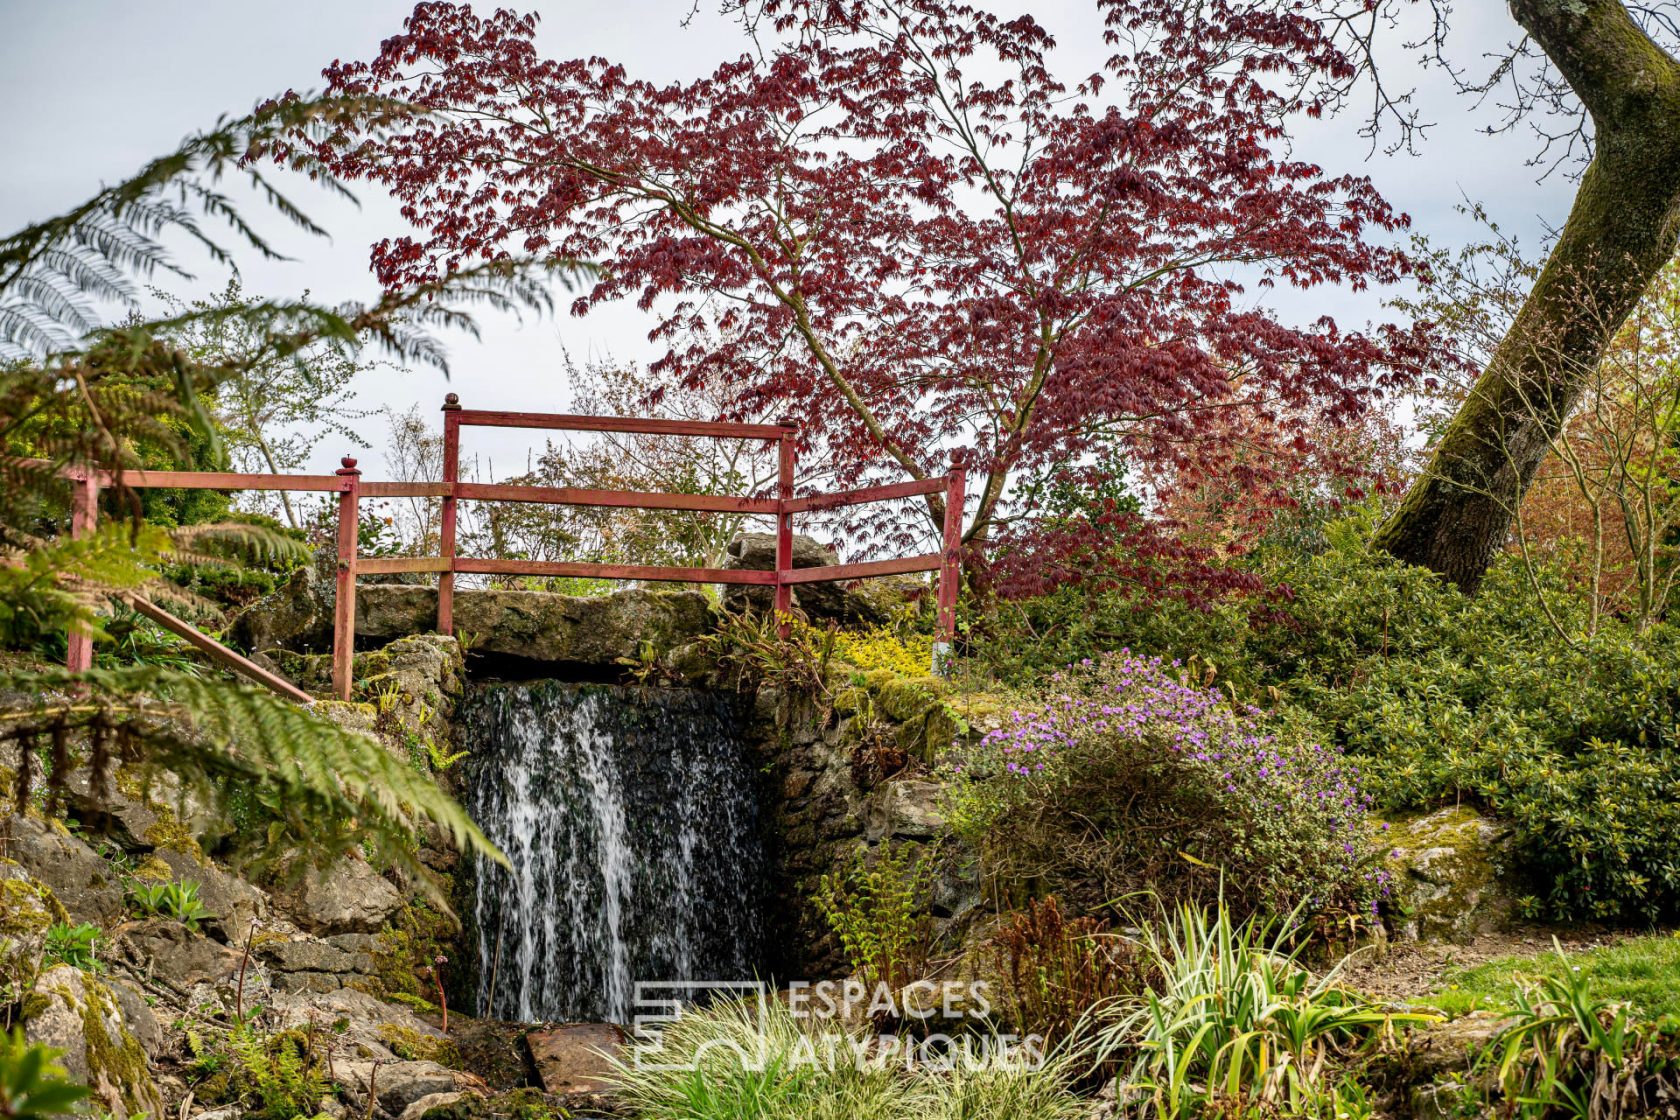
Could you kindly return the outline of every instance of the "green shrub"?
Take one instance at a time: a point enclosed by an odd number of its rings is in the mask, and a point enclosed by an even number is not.
[[[1304,735],[1338,747],[1362,768],[1361,784],[1385,809],[1418,811],[1467,801],[1512,821],[1516,828],[1515,868],[1529,880],[1536,917],[1646,920],[1680,915],[1680,626],[1667,622],[1644,631],[1612,617],[1592,622],[1585,597],[1571,595],[1559,577],[1541,572],[1553,616],[1542,610],[1527,575],[1513,557],[1496,561],[1475,598],[1467,597],[1428,571],[1403,564],[1368,548],[1369,515],[1328,526],[1323,552],[1264,557],[1266,583],[1285,589],[1274,598],[1220,604],[1202,611],[1177,603],[1147,603],[1119,592],[1093,597],[1059,591],[1052,602],[1007,607],[980,653],[1002,645],[1021,657],[1074,659],[1123,644],[1146,654],[1181,659],[1237,699],[1265,706]],[[1030,633],[1010,627],[1009,614],[1034,616]],[[1020,678],[1039,664],[999,668]]]
[[[242,1023],[211,1045],[189,1035],[188,1043],[193,1055],[191,1069],[198,1079],[193,1087],[197,1097],[205,1103],[238,1105],[254,1120],[298,1120],[319,1115],[321,1101],[331,1090],[328,1055],[332,1040],[328,1033],[313,1026],[270,1033]]]
[[[1122,653],[1084,663],[1050,680],[1040,704],[1012,713],[1011,720],[953,763],[947,806],[952,827],[981,851],[989,872],[1007,893],[1053,892],[1079,912],[1093,912],[1134,894],[1153,893],[1168,900],[1214,896],[1224,883],[1230,902],[1243,912],[1285,912],[1304,906],[1316,916],[1369,915],[1386,883],[1364,819],[1368,799],[1341,755],[1251,711],[1235,711],[1218,692],[1183,685],[1171,666]]]

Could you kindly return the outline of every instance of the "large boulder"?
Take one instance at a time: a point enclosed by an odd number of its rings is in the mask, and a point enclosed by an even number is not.
[[[1511,827],[1463,806],[1387,821],[1379,841],[1387,850],[1387,867],[1392,877],[1391,896],[1398,934],[1409,939],[1466,941],[1509,924],[1516,915],[1516,900],[1504,881],[1512,840]]]
[[[811,621],[835,621],[849,625],[874,625],[886,623],[905,602],[925,592],[928,584],[914,577],[884,577],[876,579],[802,584],[793,588],[793,605]],[[774,571],[776,564],[776,535],[771,533],[741,533],[728,543],[725,567],[733,570]],[[840,562],[835,549],[808,536],[797,534],[793,538],[792,559],[794,570],[836,565]],[[730,585],[725,592],[724,604],[730,610],[746,609],[769,610],[774,593],[767,587]]]
[[[347,855],[327,868],[308,867],[297,880],[280,889],[276,902],[301,928],[317,934],[375,933],[404,905],[405,900],[398,890],[362,859]]]
[[[250,650],[278,648],[296,650],[325,650],[331,647],[336,595],[336,552],[325,548],[317,552],[312,563],[296,571],[286,584],[240,613],[229,628],[229,634],[236,644]]]
[[[46,885],[73,921],[106,925],[123,913],[123,893],[110,865],[89,846],[70,834],[57,822],[44,822],[25,815],[13,815],[0,823],[6,837],[4,849],[7,856],[36,880]]]
[[[122,1002],[110,987],[70,966],[58,965],[40,974],[31,1000],[26,1003],[25,1035],[30,1042],[49,1045],[64,1051],[59,1060],[71,1077],[87,1084],[97,1105],[119,1119],[163,1116],[164,1103],[148,1066],[146,1052],[126,1021]]]

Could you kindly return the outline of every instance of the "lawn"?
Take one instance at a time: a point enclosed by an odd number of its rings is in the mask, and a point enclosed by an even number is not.
[[[1522,986],[1543,976],[1560,974],[1564,968],[1576,968],[1588,978],[1593,997],[1630,1003],[1643,1017],[1680,1016],[1680,934],[1663,933],[1638,937],[1614,945],[1561,956],[1554,949],[1534,956],[1512,956],[1453,971],[1444,976],[1442,987],[1422,1001],[1455,1016],[1479,1009],[1499,1011],[1511,1008],[1513,997]]]

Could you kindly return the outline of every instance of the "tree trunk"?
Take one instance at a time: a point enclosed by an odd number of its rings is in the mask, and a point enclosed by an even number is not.
[[[1546,53],[1592,116],[1596,146],[1563,231],[1530,295],[1439,443],[1428,468],[1378,535],[1376,544],[1404,561],[1429,568],[1471,593],[1508,537],[1514,514],[1539,465],[1613,338],[1649,283],[1673,255],[1680,230],[1680,66],[1641,31],[1619,0],[1510,0],[1514,16]]]

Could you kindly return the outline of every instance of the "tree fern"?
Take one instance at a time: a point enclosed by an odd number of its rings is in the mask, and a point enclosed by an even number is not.
[[[139,281],[162,274],[189,275],[165,247],[184,236],[219,266],[233,266],[236,253],[278,254],[222,189],[223,178],[242,178],[281,221],[312,234],[324,233],[261,169],[276,152],[331,192],[343,187],[308,161],[309,141],[353,121],[363,130],[409,108],[370,99],[299,100],[294,97],[189,138],[175,151],[65,213],[0,239],[0,549],[0,640],[13,641],[79,623],[98,632],[101,593],[140,585],[174,548],[182,559],[202,559],[260,545],[254,534],[198,529],[174,541],[143,523],[136,495],[121,484],[125,470],[186,458],[189,440],[220,446],[204,403],[224,378],[324,347],[350,352],[370,343],[400,361],[446,368],[446,354],[431,332],[448,326],[476,334],[472,308],[549,311],[554,278],[564,281],[584,267],[509,260],[480,263],[421,287],[383,293],[371,303],[325,307],[304,299],[197,305],[151,320],[136,313]],[[17,806],[41,786],[53,797],[77,768],[88,768],[98,791],[116,766],[178,780],[224,810],[255,799],[270,824],[251,855],[271,858],[298,847],[320,859],[358,844],[407,871],[422,890],[434,890],[415,857],[417,827],[430,821],[465,849],[501,858],[458,805],[372,738],[262,691],[157,666],[0,674],[0,744],[14,744]],[[66,465],[107,469],[129,521],[72,541],[62,535],[68,488],[58,472]],[[176,342],[196,329],[234,322],[257,343],[235,356],[196,357]],[[119,325],[100,326],[100,308],[114,304],[132,311]]]

